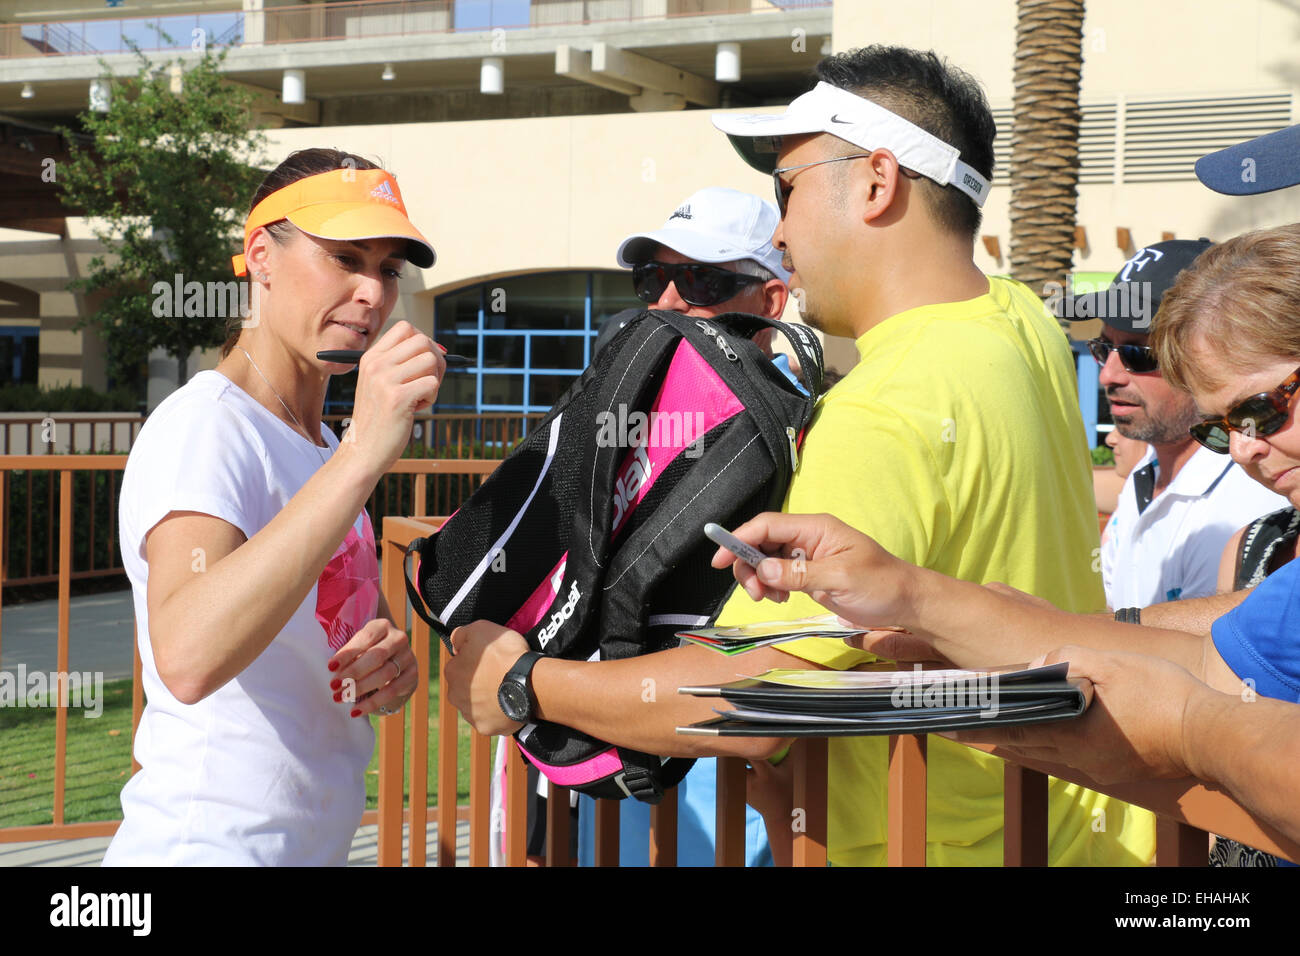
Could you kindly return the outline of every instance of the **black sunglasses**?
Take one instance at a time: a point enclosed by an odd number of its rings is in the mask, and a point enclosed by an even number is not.
[[[713,266],[695,263],[674,264],[652,261],[633,266],[633,283],[636,294],[643,301],[650,304],[657,302],[670,284],[674,285],[679,296],[691,306],[713,306],[731,299],[747,287],[765,281],[758,277],[731,271]]]
[[[1087,345],[1094,359],[1103,367],[1106,363],[1111,352],[1117,350],[1122,366],[1131,373],[1140,374],[1158,371],[1158,363],[1154,352],[1150,347],[1130,344],[1116,344],[1100,338],[1088,340]]]
[[[1230,450],[1230,431],[1238,431],[1250,437],[1270,435],[1280,430],[1288,420],[1291,398],[1300,386],[1300,368],[1275,389],[1249,397],[1231,408],[1223,418],[1203,421],[1191,426],[1190,434],[1198,442],[1216,453],[1225,454]]]

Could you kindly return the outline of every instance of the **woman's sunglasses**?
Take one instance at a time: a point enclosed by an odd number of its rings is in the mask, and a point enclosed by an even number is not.
[[[1088,340],[1087,345],[1092,355],[1099,365],[1104,366],[1113,350],[1118,352],[1121,364],[1127,371],[1137,374],[1150,373],[1158,370],[1158,363],[1154,352],[1150,347],[1130,344],[1116,344],[1100,338]]]
[[[1191,426],[1190,434],[1198,442],[1216,453],[1225,454],[1230,450],[1230,431],[1238,431],[1250,437],[1270,435],[1280,430],[1288,421],[1290,401],[1300,384],[1300,368],[1275,389],[1249,397],[1230,409],[1223,418],[1203,421]]]
[[[713,306],[731,299],[748,286],[764,282],[761,278],[712,266],[694,263],[673,264],[651,261],[633,267],[633,281],[636,294],[642,301],[652,304],[659,300],[669,284],[674,284],[679,297],[692,306]]]

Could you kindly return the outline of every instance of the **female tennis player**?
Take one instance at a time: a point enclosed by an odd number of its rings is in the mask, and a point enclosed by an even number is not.
[[[403,269],[433,265],[434,249],[408,219],[394,177],[365,160],[330,149],[297,151],[267,176],[255,195],[235,273],[252,275],[252,314],[227,342],[216,370],[201,371],[151,413],[128,457],[120,502],[121,548],[133,592],[146,705],[133,749],[141,768],[122,790],[123,822],[106,854],[105,865],[343,865],[364,807],[363,775],[375,743],[369,715],[397,713],[417,685],[416,659],[379,590],[374,531],[363,504],[409,440],[414,412],[433,403],[445,368],[438,346],[403,321],[380,334],[395,305]],[[341,442],[320,422],[329,377],[352,369],[315,358],[325,349],[363,349],[351,426]]]

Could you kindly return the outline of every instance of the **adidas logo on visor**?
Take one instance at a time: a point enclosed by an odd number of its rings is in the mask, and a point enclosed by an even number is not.
[[[398,200],[387,180],[370,191],[369,195],[376,198],[396,204]]]

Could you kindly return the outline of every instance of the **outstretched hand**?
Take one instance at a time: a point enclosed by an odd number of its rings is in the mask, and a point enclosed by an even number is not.
[[[1065,646],[1045,656],[1045,663],[1070,662],[1069,677],[1082,680],[1080,685],[1090,701],[1087,711],[1077,719],[1054,723],[943,734],[963,743],[996,744],[995,754],[1051,765],[1064,765],[1079,770],[1101,785],[1161,777],[1180,777],[1190,774],[1183,738],[1183,714],[1190,701],[1199,696],[1218,694],[1183,668],[1163,658],[1125,652],[1104,651],[1078,646]]]
[[[786,601],[792,591],[804,591],[820,604],[856,626],[906,624],[910,575],[918,569],[892,556],[872,539],[830,515],[799,515],[768,512],[761,514],[734,530],[736,536],[771,556],[752,567],[725,548],[720,548],[711,563],[716,569],[731,565],[736,579],[753,600]]]

